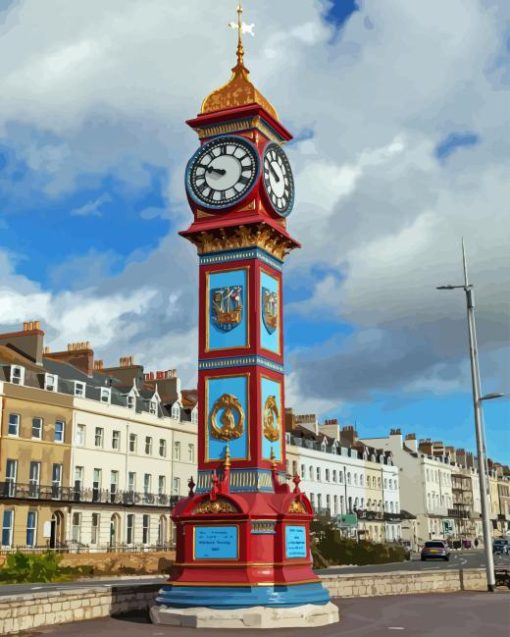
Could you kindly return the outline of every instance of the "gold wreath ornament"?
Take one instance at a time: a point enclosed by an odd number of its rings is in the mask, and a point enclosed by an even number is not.
[[[269,441],[274,442],[280,439],[280,420],[279,411],[275,396],[269,396],[265,402],[263,414],[263,429],[264,435]]]
[[[245,417],[243,409],[241,404],[235,396],[228,394],[222,394],[215,402],[212,410],[210,414],[209,420],[213,437],[217,439],[227,441],[239,438],[243,434]],[[220,425],[217,418],[223,412],[219,418]]]

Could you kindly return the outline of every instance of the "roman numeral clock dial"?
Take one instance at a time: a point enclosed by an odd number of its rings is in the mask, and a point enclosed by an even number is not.
[[[186,171],[186,188],[189,195],[195,202],[207,208],[220,210],[231,206],[243,199],[252,189],[259,174],[259,161],[256,149],[249,141],[241,137],[223,136],[212,140],[200,147],[189,162]]]
[[[291,212],[294,201],[294,182],[290,163],[283,149],[277,143],[269,143],[264,151],[263,168],[263,181],[266,193],[275,212],[281,216],[285,217]]]

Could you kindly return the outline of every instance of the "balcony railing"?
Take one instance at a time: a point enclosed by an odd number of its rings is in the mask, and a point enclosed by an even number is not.
[[[14,484],[10,482],[0,482],[0,499],[51,501],[57,501],[79,503],[86,503],[109,504],[125,506],[151,506],[172,508],[183,496],[130,491],[115,491],[93,488],[65,487],[54,485]]]
[[[448,511],[448,516],[451,517],[464,518],[466,519],[470,517],[470,513],[469,510],[457,508],[449,508]]]

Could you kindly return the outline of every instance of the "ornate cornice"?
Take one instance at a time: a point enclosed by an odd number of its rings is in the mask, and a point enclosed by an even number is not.
[[[279,260],[283,260],[288,253],[295,247],[294,242],[266,224],[260,223],[251,225],[242,225],[230,228],[221,228],[213,230],[198,232],[187,237],[195,244],[200,255],[228,250],[258,247],[264,250]]]

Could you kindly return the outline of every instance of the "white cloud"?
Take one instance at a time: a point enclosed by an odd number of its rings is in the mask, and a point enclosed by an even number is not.
[[[112,202],[112,198],[109,194],[105,193],[99,197],[89,202],[78,208],[74,209],[70,211],[71,216],[95,216],[99,217],[102,216],[102,205]]]
[[[247,6],[246,20],[256,23],[257,38],[247,40],[247,63],[259,88],[275,105],[284,123],[297,133],[310,129],[313,136],[288,149],[295,167],[298,203],[288,225],[304,249],[291,257],[286,273],[294,287],[304,286],[308,300],[289,306],[289,312],[349,321],[355,335],[309,351],[304,346],[293,354],[289,396],[301,404],[330,406],[359,396],[370,397],[370,390],[404,386],[416,392],[436,387],[456,389],[465,368],[465,317],[462,297],[434,291],[436,284],[460,280],[460,236],[466,237],[472,276],[477,288],[477,314],[481,347],[496,357],[508,335],[509,261],[508,240],[509,158],[507,26],[510,6],[499,3],[431,0],[425,3],[365,1],[335,40],[321,18],[325,2],[266,1]],[[0,76],[3,85],[0,107],[0,133],[43,178],[44,189],[55,196],[74,189],[80,174],[101,176],[110,171],[134,189],[150,184],[146,164],[169,166],[168,208],[185,225],[186,204],[182,183],[184,164],[198,142],[183,121],[196,113],[205,94],[225,81],[234,58],[235,36],[224,27],[230,16],[224,3],[201,0],[173,3],[162,0],[90,0],[86,3],[50,0],[18,3],[0,27]],[[108,324],[99,334],[104,353],[114,357],[131,347],[154,362],[175,355],[192,375],[195,347],[195,257],[179,238],[169,237],[144,261],[131,262],[120,276],[103,278],[90,292],[75,291],[68,297],[31,288],[28,303],[11,294],[15,280],[12,273],[5,300],[19,321],[33,306],[57,329],[66,329],[51,312],[57,304],[66,316],[72,302],[102,300],[97,312]],[[481,137],[478,146],[456,152],[441,166],[434,158],[434,146],[452,131],[472,131]],[[81,330],[93,329],[92,318],[77,323]],[[28,289],[32,283],[18,278],[15,283]],[[90,202],[89,214],[101,209]],[[15,320],[4,312],[1,321]]]

